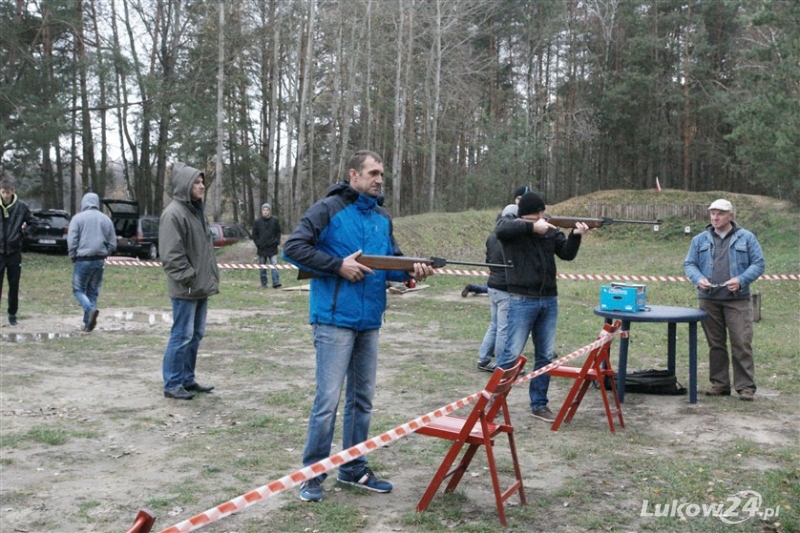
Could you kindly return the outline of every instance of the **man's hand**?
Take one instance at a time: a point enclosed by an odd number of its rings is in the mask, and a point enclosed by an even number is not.
[[[551,224],[544,218],[540,218],[533,223],[533,232],[537,234],[542,235],[546,234],[550,229],[557,229],[557,227]]]
[[[589,232],[591,229],[586,223],[578,221],[575,226],[573,233],[577,235],[581,235]]]
[[[431,266],[426,263],[414,263],[414,269],[413,278],[417,281],[422,281],[428,277],[434,275],[434,270]]]
[[[374,274],[374,271],[370,268],[359,263],[356,258],[362,255],[362,250],[359,250],[343,259],[343,263],[339,271],[339,275],[351,282],[355,283],[363,279],[368,274]]]
[[[732,278],[726,282],[724,284],[730,292],[736,292],[740,290],[741,289],[741,285],[739,280],[738,277],[733,277],[735,278]]]
[[[706,291],[710,290],[712,287],[712,285],[707,278],[702,278],[698,283],[697,287],[701,290]]]

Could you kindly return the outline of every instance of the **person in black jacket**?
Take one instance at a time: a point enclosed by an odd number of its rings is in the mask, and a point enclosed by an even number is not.
[[[489,293],[489,284],[478,285],[469,283],[471,284],[466,284],[461,293],[461,297],[466,297],[471,293],[478,295],[479,294],[485,294]],[[529,186],[520,186],[515,189],[513,197],[514,203],[510,205],[517,205],[524,194],[530,191]],[[493,365],[489,368],[481,368],[481,370],[493,371]],[[502,213],[497,217],[504,216]],[[509,206],[506,207],[507,210]],[[515,212],[514,216],[516,216]]]
[[[259,264],[264,265],[268,264],[273,265],[277,265],[277,258],[278,248],[281,238],[281,228],[279,220],[272,216],[271,204],[265,202],[261,207],[262,216],[254,221],[252,237],[257,249],[258,259]],[[277,289],[281,286],[278,269],[272,268],[271,273],[273,288]],[[260,276],[262,288],[268,287],[267,274],[265,269],[260,269]]]
[[[518,201],[518,219],[502,217],[496,223],[495,234],[501,242],[506,262],[515,266],[506,271],[507,290],[511,294],[508,312],[508,331],[506,344],[502,354],[498,359],[497,366],[504,369],[510,368],[522,352],[529,336],[532,336],[535,352],[534,370],[538,370],[551,362],[555,346],[556,328],[558,308],[555,255],[564,261],[576,258],[581,242],[581,236],[590,230],[585,223],[578,222],[567,238],[561,230],[545,221],[545,201],[536,193],[528,192]],[[549,375],[544,374],[531,380],[529,388],[531,410],[534,417],[550,422],[556,418],[547,406],[548,401]]]
[[[21,247],[24,232],[28,229],[37,226],[36,220],[26,203],[20,200],[15,193],[15,187],[13,181],[9,178],[3,178],[0,182],[0,211],[2,211],[0,218],[0,298],[2,294],[3,278],[7,275],[9,285],[8,296],[8,321],[10,326],[17,326],[18,299],[22,264]]]

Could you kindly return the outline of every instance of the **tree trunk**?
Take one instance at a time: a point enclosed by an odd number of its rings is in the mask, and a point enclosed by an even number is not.
[[[428,133],[429,137],[429,162],[430,168],[429,172],[428,195],[428,211],[432,213],[435,209],[436,174],[437,168],[438,116],[439,114],[441,82],[442,46],[442,17],[441,8],[442,0],[436,0],[436,9],[435,30],[432,48],[432,59],[434,71],[432,83],[433,97],[430,108],[430,125]]]
[[[305,176],[304,172],[306,145],[306,125],[308,109],[310,104],[308,96],[312,82],[310,78],[310,67],[313,60],[313,48],[315,24],[315,6],[316,0],[308,0],[308,17],[305,50],[300,85],[297,148],[297,154],[295,162],[294,221],[299,220],[302,213],[302,204]]]
[[[97,68],[98,72],[97,81],[99,94],[98,109],[100,124],[101,145],[100,150],[100,165],[97,182],[95,190],[101,197],[105,196],[105,192],[108,184],[108,165],[107,118],[106,73],[104,57],[102,46],[104,38],[100,33],[98,25],[98,18],[95,0],[90,0],[89,5],[94,34],[97,59]]]
[[[91,118],[89,108],[87,70],[87,60],[85,50],[83,19],[83,0],[75,0],[76,13],[76,26],[74,32],[80,91],[82,154],[82,187],[85,192],[90,190],[98,192],[97,173],[94,151]]]

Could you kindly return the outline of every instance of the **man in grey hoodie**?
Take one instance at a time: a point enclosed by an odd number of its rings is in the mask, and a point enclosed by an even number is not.
[[[219,274],[210,231],[203,210],[203,200],[205,189],[203,172],[180,163],[174,163],[172,171],[173,199],[162,212],[159,229],[159,252],[167,279],[168,292],[172,303],[173,324],[163,358],[162,369],[165,397],[182,400],[191,400],[194,396],[193,392],[209,393],[215,387],[200,385],[195,379],[195,367],[200,342],[205,334],[208,297],[219,292]]]
[[[68,254],[74,264],[72,284],[73,295],[84,310],[82,329],[88,333],[95,329],[99,313],[97,303],[103,279],[105,258],[116,250],[116,233],[111,219],[100,211],[100,201],[98,195],[90,192],[84,195],[81,202],[81,211],[72,218],[69,225],[67,238]]]

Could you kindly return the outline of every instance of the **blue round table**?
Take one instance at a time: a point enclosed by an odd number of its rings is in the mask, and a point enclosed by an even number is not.
[[[705,319],[708,315],[705,311],[695,308],[691,308],[671,306],[658,306],[654,305],[637,312],[612,311],[602,310],[599,306],[594,309],[595,314],[605,318],[608,323],[618,319],[622,321],[622,331],[629,331],[632,322],[668,323],[668,370],[674,373],[676,356],[676,323],[689,323],[689,391],[691,404],[697,404],[697,323]],[[619,346],[618,383],[617,388],[620,402],[624,402],[629,338],[621,337]]]

